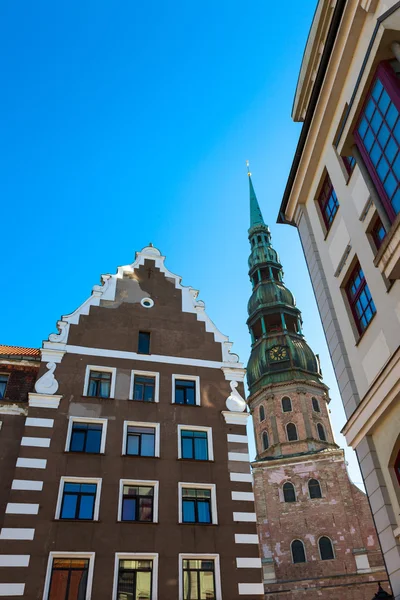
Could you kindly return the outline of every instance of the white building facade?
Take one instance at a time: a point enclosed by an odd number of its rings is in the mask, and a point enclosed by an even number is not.
[[[400,109],[400,2],[372,0],[319,0],[305,50],[295,97],[292,118],[303,126],[277,221],[298,227],[347,419],[344,431],[348,444],[356,450],[395,598],[400,598],[400,284]]]

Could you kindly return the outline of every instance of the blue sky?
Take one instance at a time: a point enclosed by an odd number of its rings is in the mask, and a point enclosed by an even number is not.
[[[198,288],[212,319],[235,343],[234,349],[246,363],[249,352],[246,305],[251,289],[247,274],[248,185],[245,162],[249,158],[257,196],[284,266],[287,286],[294,292],[303,314],[306,338],[320,355],[326,383],[331,387],[333,424],[339,444],[345,441],[339,433],[345,419],[296,229],[275,223],[301,125],[291,122],[291,108],[301,59],[317,0],[290,1],[284,5],[260,0],[250,2],[226,0],[195,2],[188,0],[109,1],[73,0],[67,3],[4,0],[0,7],[0,54],[3,88],[0,98],[1,139],[0,190],[2,201],[3,274],[0,338],[4,344],[37,346],[53,332],[59,315],[71,312],[87,297],[102,273],[115,272],[117,265],[132,263],[135,251],[152,242],[167,256],[167,268],[183,276],[183,284]],[[361,481],[354,455],[349,451],[350,472],[357,483]]]

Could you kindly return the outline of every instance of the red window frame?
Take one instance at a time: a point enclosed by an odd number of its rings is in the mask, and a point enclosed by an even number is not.
[[[330,178],[327,173],[324,180],[317,200],[327,231],[329,231],[331,227],[338,210],[339,204],[336,193],[334,189]],[[330,201],[333,200],[333,208],[331,208]]]
[[[395,108],[400,112],[400,83],[387,60],[378,66],[363,106],[354,131],[354,139],[377,189],[390,221],[393,222],[397,215],[393,208],[391,201],[378,174],[363,140],[360,135],[358,129],[365,115],[366,109],[369,102],[372,97],[372,92],[376,82],[379,79]],[[400,189],[400,181],[391,167],[400,155],[400,148],[394,156],[389,169],[397,183],[396,191],[392,194],[392,199]],[[391,128],[386,119],[387,113],[387,108],[384,116],[379,107],[378,109],[383,119],[382,125],[386,124],[391,134],[400,122],[398,118]],[[378,131],[373,137],[381,149],[383,154],[384,150],[378,138],[380,133],[381,125]],[[388,139],[383,147],[387,148]],[[373,149],[375,143],[372,143],[371,150]],[[379,169],[379,160],[376,165]],[[377,107],[376,100],[373,100]]]
[[[360,336],[366,330],[376,312],[376,308],[374,303],[363,272],[359,263],[357,262],[346,284],[345,289],[355,322]],[[367,300],[366,305],[360,316],[358,313],[356,308],[359,303],[362,304],[361,297],[366,298]],[[372,316],[364,326],[363,322],[363,316],[365,316],[369,307],[372,312]]]
[[[377,250],[380,250],[379,249],[383,242],[385,238],[387,233],[383,224],[379,216],[376,219],[374,224],[370,232],[375,244]],[[380,233],[383,229],[384,235],[381,237]]]

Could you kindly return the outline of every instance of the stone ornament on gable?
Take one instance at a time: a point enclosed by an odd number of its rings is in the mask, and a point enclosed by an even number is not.
[[[230,412],[241,412],[245,411],[247,405],[243,397],[239,393],[236,388],[238,387],[238,381],[231,381],[230,384],[231,390],[232,390],[226,401],[226,406]]]
[[[57,322],[57,328],[59,332],[58,334],[53,333],[49,335],[49,341],[52,342],[57,342],[62,343],[67,341],[68,334],[69,330],[69,323],[61,320]]]
[[[50,362],[46,364],[48,371],[37,380],[35,384],[35,391],[40,394],[44,394],[51,395],[55,394],[58,389],[58,383],[54,376],[54,372],[56,368],[56,363]]]

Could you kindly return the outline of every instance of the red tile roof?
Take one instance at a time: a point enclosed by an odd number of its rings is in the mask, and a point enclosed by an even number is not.
[[[13,346],[3,345],[0,344],[0,355],[15,356],[25,356],[40,357],[40,349],[34,348],[29,348]]]

